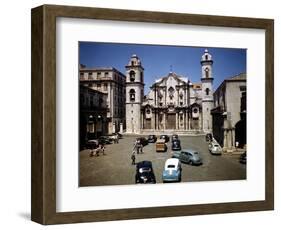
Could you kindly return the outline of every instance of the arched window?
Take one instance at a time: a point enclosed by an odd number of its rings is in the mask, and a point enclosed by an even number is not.
[[[130,101],[135,101],[135,91],[136,90],[132,89],[129,91]]]
[[[205,91],[207,96],[208,94],[209,96],[210,89],[208,88],[207,87]]]
[[[143,72],[140,73],[141,79],[142,84],[143,82]]]
[[[209,69],[207,67],[205,70],[205,74],[206,78],[209,78]]]
[[[130,74],[130,81],[133,82],[135,81],[135,72],[134,71],[130,71],[129,76]]]
[[[175,90],[173,89],[175,88],[171,87],[168,89],[170,95],[173,95]]]

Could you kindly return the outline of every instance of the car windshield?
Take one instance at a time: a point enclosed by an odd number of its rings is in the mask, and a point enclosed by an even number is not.
[[[218,145],[214,145],[214,147],[220,147]]]
[[[151,168],[140,168],[139,171],[140,173],[144,173],[151,172]]]
[[[168,165],[167,168],[175,168],[175,165]]]

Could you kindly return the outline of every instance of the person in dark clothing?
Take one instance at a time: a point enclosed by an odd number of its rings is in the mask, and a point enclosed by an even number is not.
[[[135,154],[132,154],[131,159],[132,161],[132,165],[135,165],[135,158],[136,160]]]

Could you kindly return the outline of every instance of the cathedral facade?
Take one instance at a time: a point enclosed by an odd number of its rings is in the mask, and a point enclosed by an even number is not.
[[[126,133],[140,133],[156,131],[185,132],[192,131],[208,133],[206,132],[212,132],[212,120],[211,111],[214,105],[213,94],[213,81],[212,68],[213,62],[211,54],[206,49],[201,59],[201,81],[198,83],[193,83],[187,78],[171,72],[155,81],[150,87],[150,90],[147,95],[144,95],[144,69],[139,58],[134,54],[126,67]]]

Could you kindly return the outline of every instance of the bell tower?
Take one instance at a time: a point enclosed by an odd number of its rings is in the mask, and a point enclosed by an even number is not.
[[[212,132],[212,120],[211,109],[213,109],[214,102],[213,95],[213,77],[212,68],[213,62],[212,57],[208,50],[206,49],[203,54],[201,60],[202,78],[201,76],[202,88],[202,107],[203,123],[203,127],[202,127],[204,132]]]
[[[143,74],[144,68],[142,67],[140,59],[139,59],[136,54],[132,55],[127,66],[126,67],[126,133],[134,133],[139,134],[141,131],[141,123],[142,125],[141,118],[141,105],[143,101],[144,93],[144,83]]]

